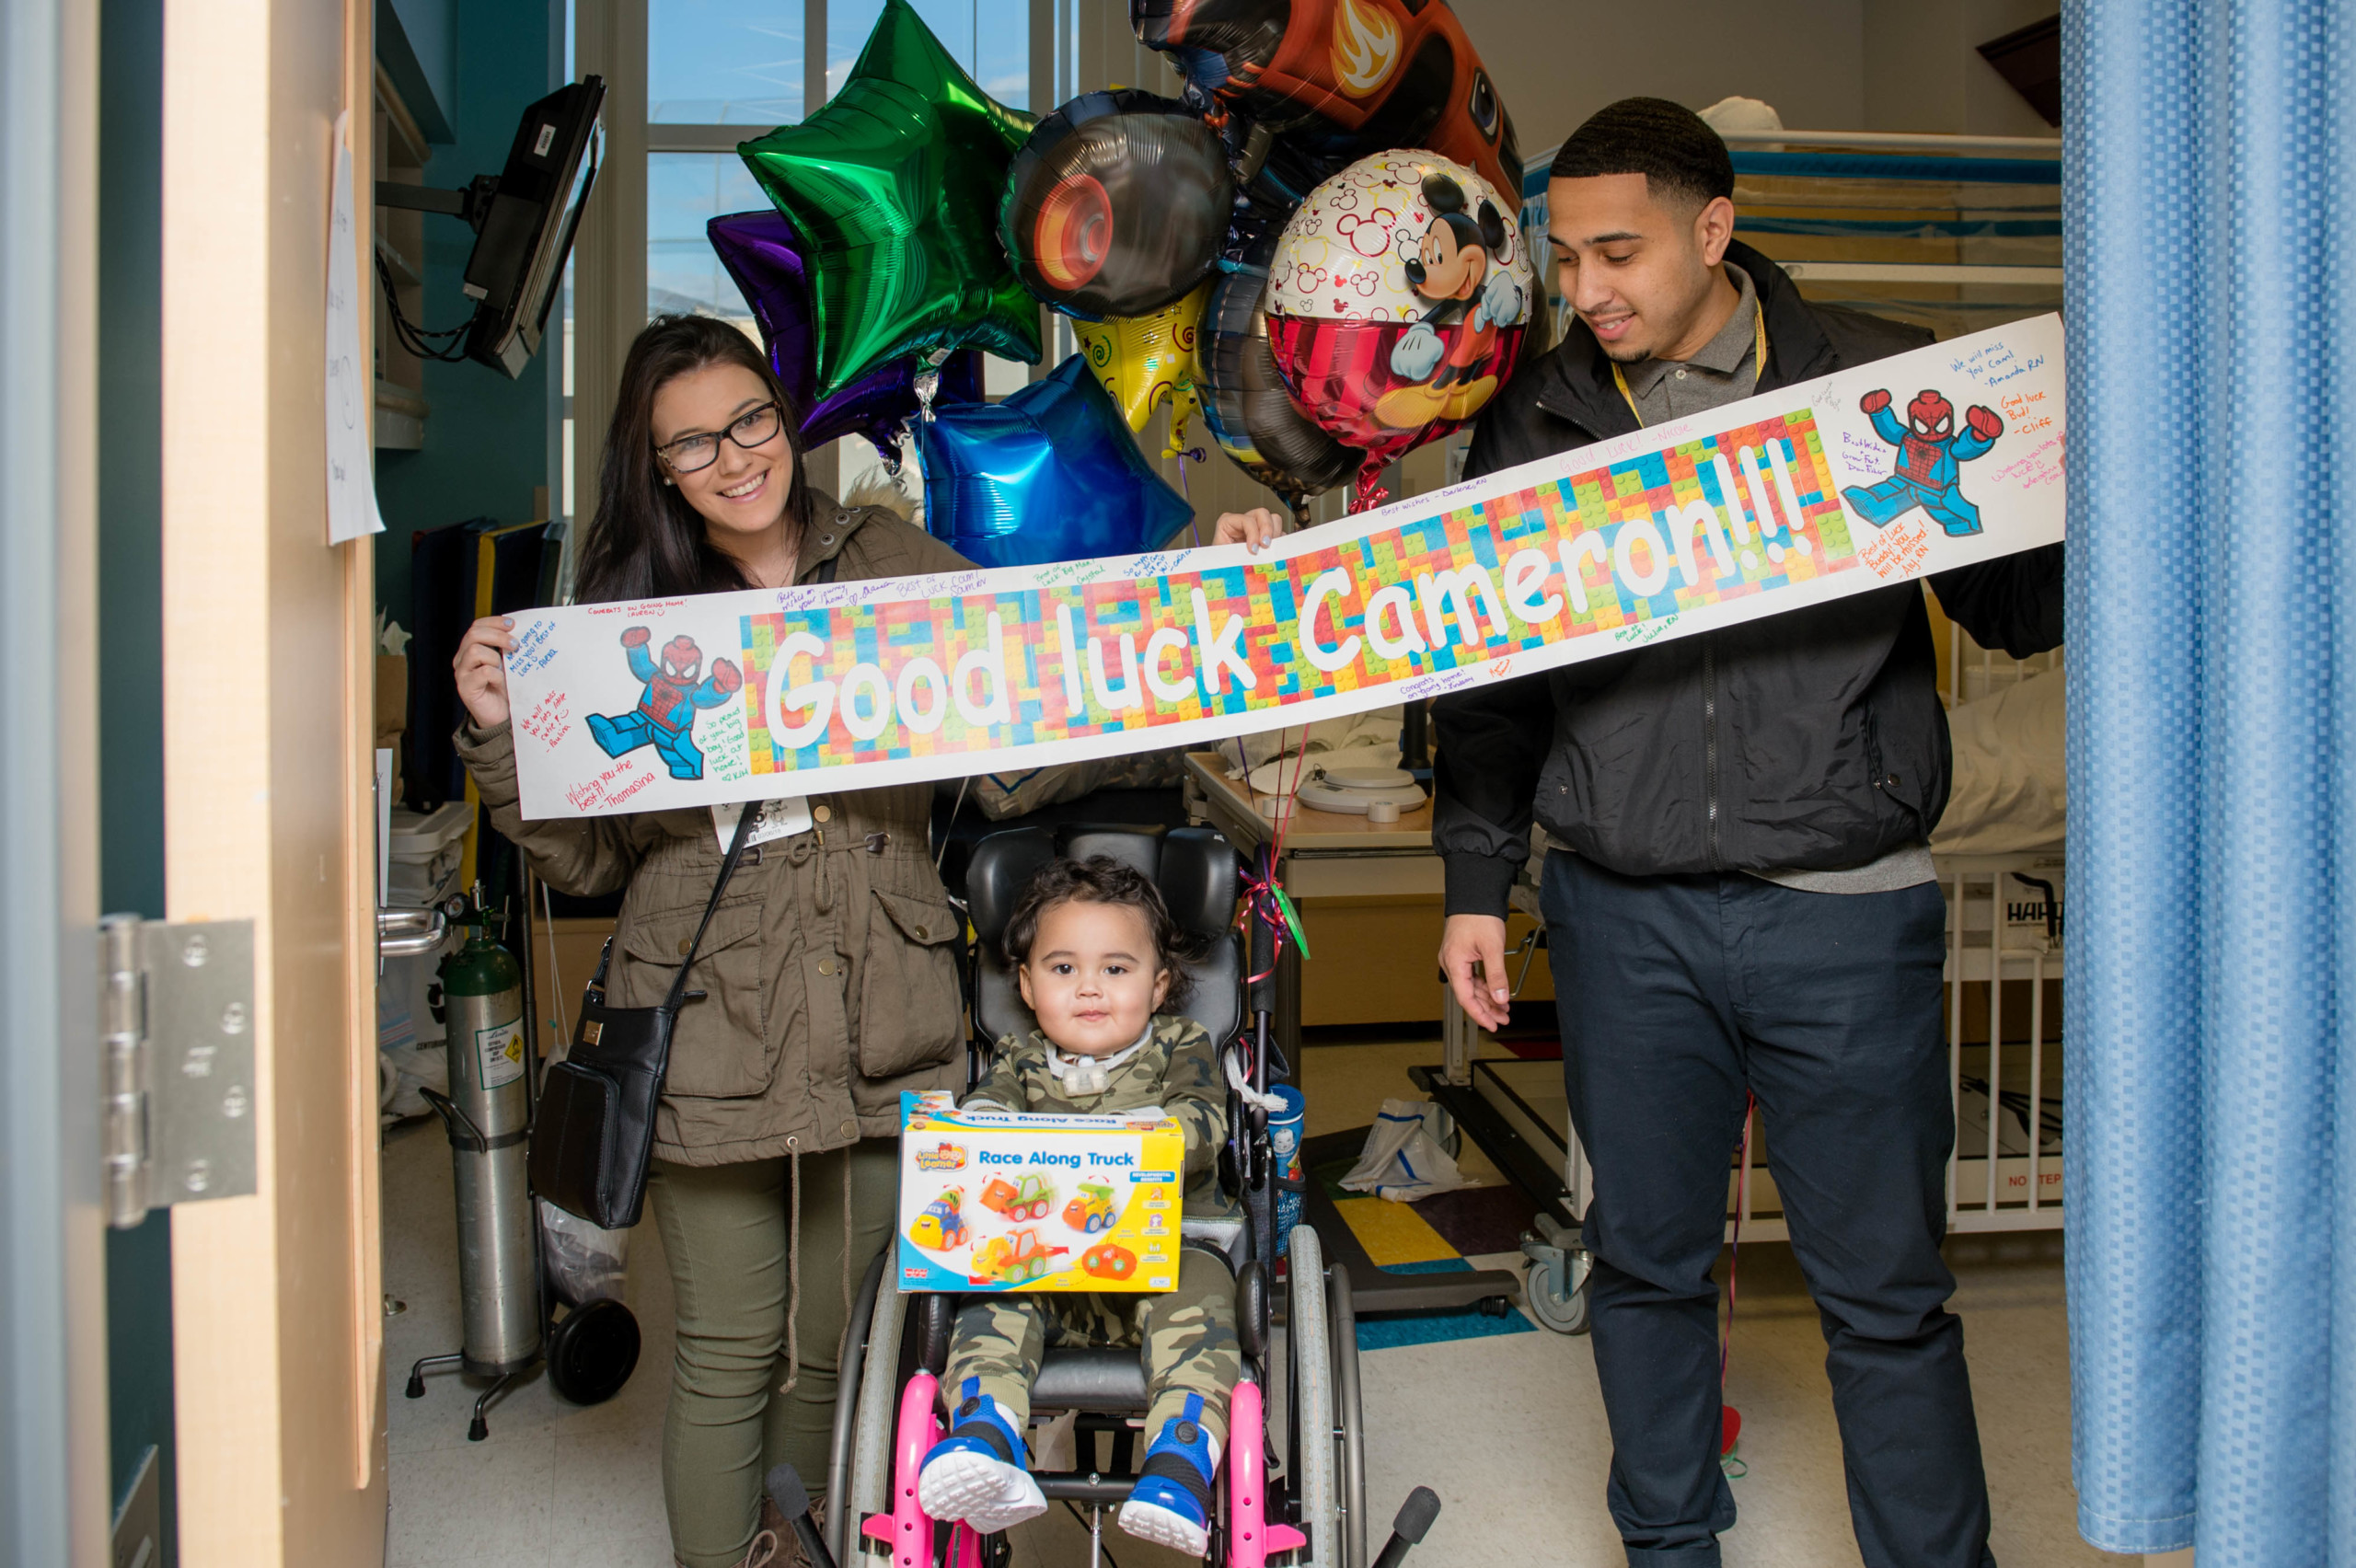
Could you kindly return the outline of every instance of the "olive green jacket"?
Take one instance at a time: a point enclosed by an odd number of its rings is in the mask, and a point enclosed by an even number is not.
[[[689,1165],[716,1165],[824,1150],[899,1131],[899,1092],[954,1087],[964,1032],[956,953],[963,923],[948,903],[927,847],[932,784],[811,796],[812,830],[750,848],[743,858],[698,954],[688,986],[709,995],[680,1009],[656,1131],[656,1158]],[[521,818],[510,728],[460,729],[456,747],[497,826],[552,888],[583,896],[626,889],[606,983],[608,1005],[628,1008],[661,1003],[709,898],[722,859],[712,812],[703,809],[529,822]],[[837,580],[851,581],[960,570],[969,565],[933,537],[880,508],[844,509],[816,493],[797,582],[812,582],[824,560],[837,559]]]

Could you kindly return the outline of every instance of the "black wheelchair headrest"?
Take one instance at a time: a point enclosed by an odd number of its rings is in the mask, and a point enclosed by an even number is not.
[[[1103,855],[1129,865],[1156,883],[1176,924],[1196,943],[1203,956],[1185,965],[1194,993],[1181,1010],[1224,1042],[1242,1024],[1241,957],[1231,929],[1239,887],[1235,855],[1228,841],[1211,828],[1160,828],[1074,824],[1054,830],[1024,827],[992,835],[976,846],[965,880],[968,910],[981,946],[976,970],[975,1017],[977,1028],[988,1040],[1034,1027],[999,946],[1016,904],[1035,871],[1058,856],[1079,859]]]

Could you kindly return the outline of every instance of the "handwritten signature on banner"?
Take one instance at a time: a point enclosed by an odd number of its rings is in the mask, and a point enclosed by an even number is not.
[[[990,592],[979,572],[894,582],[895,599],[868,599],[858,583],[791,594],[789,606],[739,617],[746,744],[709,757],[716,780],[1130,732],[1396,685],[1399,698],[1469,684],[1517,653],[1588,635],[1649,640],[1682,611],[1784,590],[1859,563],[1812,410],[1807,408],[1283,559],[1188,571],[1184,552],[1118,562],[1080,561],[1040,570],[1023,589]]]

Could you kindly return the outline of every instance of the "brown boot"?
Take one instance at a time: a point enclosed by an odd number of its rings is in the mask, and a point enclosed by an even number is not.
[[[779,1543],[775,1568],[814,1568],[802,1548],[799,1537],[776,1505],[766,1495],[761,1499],[760,1523],[763,1532],[774,1534]],[[823,1538],[826,1530],[826,1503],[814,1500],[810,1510],[813,1526]]]

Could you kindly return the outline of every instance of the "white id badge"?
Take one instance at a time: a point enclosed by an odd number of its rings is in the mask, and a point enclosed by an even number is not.
[[[745,841],[748,847],[810,830],[814,823],[807,798],[785,797],[750,803],[760,813],[749,829]],[[745,805],[716,805],[710,808],[719,847],[723,855],[729,847]]]

